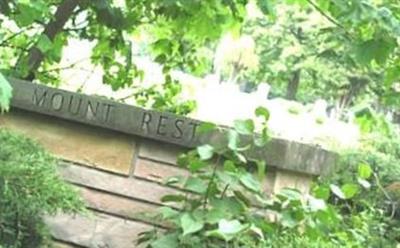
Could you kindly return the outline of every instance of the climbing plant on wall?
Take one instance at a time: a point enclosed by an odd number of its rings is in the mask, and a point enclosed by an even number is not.
[[[262,129],[255,134],[255,123],[251,120],[236,121],[233,128],[225,131],[226,139],[213,145],[207,144],[199,146],[194,150],[182,155],[178,160],[178,164],[189,171],[188,176],[176,176],[167,180],[165,184],[181,188],[179,193],[162,196],[161,201],[167,205],[160,208],[159,213],[152,220],[160,220],[156,223],[165,227],[143,232],[136,241],[142,245],[153,248],[204,247],[269,247],[273,248],[286,247],[361,247],[395,247],[400,240],[398,233],[400,229],[400,223],[392,213],[392,209],[388,209],[379,200],[365,199],[366,193],[381,196],[386,193],[379,184],[379,178],[373,168],[367,162],[357,161],[350,172],[343,176],[339,175],[335,178],[323,178],[316,182],[310,194],[303,194],[297,190],[286,188],[269,196],[263,190],[262,183],[268,170],[264,161],[255,160],[250,158],[248,151],[258,146],[263,147],[268,141],[268,135],[266,121],[270,115],[266,109],[258,108],[256,114],[264,119]],[[199,129],[199,133],[216,128],[213,124],[204,124]]]

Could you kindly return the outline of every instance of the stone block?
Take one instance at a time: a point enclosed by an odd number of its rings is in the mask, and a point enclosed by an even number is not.
[[[102,248],[106,247],[113,248],[127,248],[136,247],[134,242],[138,238],[138,234],[146,230],[150,230],[153,226],[138,222],[126,220],[116,217],[98,213],[94,213],[88,216],[76,215],[71,215],[61,214],[54,216],[45,218],[45,222],[49,227],[51,233],[55,239],[84,247],[97,248]]]
[[[100,128],[80,124],[28,112],[12,110],[12,112],[0,117],[2,126],[23,133],[23,134],[36,140],[51,152],[57,156],[67,160],[76,162],[116,173],[128,175],[129,174],[135,150],[134,142],[131,136]]]
[[[148,214],[156,212],[159,206],[147,203],[126,198],[115,195],[110,194],[103,192],[82,187],[79,187],[79,190],[83,198],[89,207],[93,209],[119,216],[134,219],[148,221],[152,221],[144,216],[144,213]]]
[[[159,185],[159,184],[133,178],[129,178],[112,174],[89,168],[70,164],[63,163],[60,167],[59,170],[62,176],[68,181],[75,184],[100,190],[123,196],[148,202],[161,204],[160,198],[167,194],[176,194],[177,190]]]
[[[274,138],[264,147],[250,150],[247,155],[252,158],[265,160],[267,164],[275,167],[281,170],[287,170],[306,174],[315,175],[327,174],[333,169],[337,158],[337,154],[328,151],[318,146],[299,143],[297,142]]]
[[[299,190],[302,194],[306,194],[309,193],[313,177],[305,174],[288,171],[276,171],[274,184],[273,189],[273,193],[278,193],[281,189],[286,188],[293,188]]]
[[[153,160],[170,164],[176,164],[177,159],[180,154],[188,150],[182,147],[175,145],[167,143],[154,141],[150,140],[143,140],[140,144],[139,155],[139,157],[145,158]]]
[[[172,165],[169,165],[158,162],[148,160],[139,158],[135,163],[134,176],[157,182],[165,182],[169,178],[175,176],[188,176],[188,171],[182,168],[177,167]]]
[[[269,195],[270,195],[274,193],[274,186],[276,178],[276,172],[275,168],[269,167],[267,170],[266,174],[262,181],[262,186],[264,194]]]

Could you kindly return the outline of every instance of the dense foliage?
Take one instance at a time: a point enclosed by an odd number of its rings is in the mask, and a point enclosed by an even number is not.
[[[0,129],[0,238],[0,247],[45,247],[50,244],[51,238],[42,220],[42,216],[55,214],[59,211],[70,212],[76,212],[82,210],[84,206],[74,190],[59,177],[56,171],[56,160],[34,142],[22,136]]]
[[[147,108],[158,110],[163,112],[167,112],[174,113],[180,115],[186,115],[193,111],[196,107],[196,102],[193,100],[183,100],[179,97],[182,91],[182,87],[180,83],[174,80],[165,83],[161,85],[154,85],[148,88],[140,88],[134,93],[134,97],[137,105]]]
[[[0,64],[0,70],[4,75],[37,80],[46,83],[59,84],[59,71],[64,69],[59,64],[63,55],[62,51],[71,38],[90,41],[94,44],[90,58],[92,63],[104,69],[103,82],[115,89],[130,87],[144,76],[136,65],[134,51],[140,50],[141,55],[151,56],[154,61],[162,65],[167,83],[171,83],[170,71],[176,69],[196,75],[204,75],[223,65],[213,65],[213,55],[204,49],[213,50],[222,34],[231,31],[235,36],[250,35],[256,42],[255,54],[259,61],[257,69],[249,71],[246,64],[231,60],[228,78],[235,78],[246,84],[257,84],[263,81],[271,82],[274,94],[305,101],[323,98],[336,104],[340,110],[367,98],[370,104],[376,101],[383,105],[397,106],[399,97],[398,82],[400,77],[398,43],[400,33],[399,8],[396,0],[282,0],[177,1],[162,0],[158,1],[98,0],[92,1],[77,0],[2,1],[0,5],[0,60],[8,62]],[[0,107],[4,105],[9,92],[0,80]],[[233,52],[247,56],[250,51],[238,51]],[[147,96],[159,97],[150,90]],[[138,36],[143,37],[138,41],[133,38]],[[236,59],[244,59],[241,55]]]
[[[382,203],[382,198],[386,193],[381,184],[384,177],[376,173],[375,168],[364,162],[353,158],[352,163],[342,162],[337,177],[323,178],[313,187],[311,195],[305,195],[294,189],[284,189],[276,194],[268,196],[263,191],[262,182],[265,171],[265,163],[247,158],[246,151],[256,146],[262,146],[267,140],[267,135],[260,141],[260,136],[253,134],[255,124],[250,120],[236,122],[233,130],[228,130],[225,145],[204,145],[182,156],[177,163],[191,171],[188,177],[173,177],[166,183],[183,188],[187,193],[163,196],[162,201],[168,204],[173,203],[170,207],[161,207],[159,216],[168,229],[156,229],[142,234],[138,242],[154,248],[169,247],[395,247],[400,240],[400,216],[393,214],[393,209]],[[268,119],[268,111],[259,107],[256,113]],[[211,128],[208,123],[199,130]],[[260,133],[266,133],[266,123]],[[365,196],[376,197],[370,199]]]
[[[60,62],[63,48],[67,43],[69,38],[77,38],[94,42],[91,59],[94,64],[99,65],[105,70],[103,81],[116,89],[132,85],[133,79],[142,75],[132,59],[132,46],[137,45],[132,43],[132,36],[138,33],[145,33],[149,35],[150,49],[155,61],[164,65],[164,72],[168,72],[172,68],[181,68],[197,74],[203,70],[204,58],[200,48],[209,42],[217,39],[223,31],[235,26],[241,19],[244,14],[244,6],[247,2],[242,0],[217,1],[115,1],[98,0],[94,1],[76,0],[57,0],[51,1],[39,0],[37,1],[2,1],[0,8],[0,22],[2,26],[0,33],[0,57],[2,61],[10,61],[7,65],[1,65],[1,69],[8,75],[12,75],[22,78],[32,79],[36,78],[46,82],[57,83],[59,70],[50,67]]]
[[[266,82],[272,85],[271,91],[272,95],[308,102],[323,98],[334,106],[339,114],[351,107],[361,104],[385,106],[397,110],[399,92],[398,88],[399,76],[398,60],[399,20],[399,6],[393,1],[317,1],[306,0],[302,1],[289,1],[299,5],[291,5],[286,1],[269,1],[269,15],[254,14],[247,17],[242,25],[241,36],[251,36],[256,43],[254,60],[258,60],[258,67],[249,71],[246,67],[236,67],[237,83],[245,84],[249,91],[259,83]],[[252,53],[252,50],[248,49],[243,52]]]

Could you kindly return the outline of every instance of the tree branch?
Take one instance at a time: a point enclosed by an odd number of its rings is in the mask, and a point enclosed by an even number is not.
[[[1,41],[0,46],[2,46],[6,45],[9,41],[13,39],[17,36],[26,31],[26,29],[21,29],[20,31],[13,34]]]
[[[49,72],[65,70],[74,68],[74,67],[80,63],[81,63],[86,60],[88,60],[88,58],[85,58],[81,59],[77,61],[75,61],[75,62],[65,66],[52,68],[45,70],[41,71],[41,73],[49,73]],[[80,68],[80,70],[85,70],[81,68]]]
[[[42,35],[46,35],[52,42],[56,35],[61,32],[65,24],[69,19],[72,15],[74,10],[79,4],[80,0],[64,0],[58,7],[55,14],[54,19],[48,23]],[[25,79],[29,80],[33,80],[35,76],[34,74],[36,70],[37,70],[44,59],[44,55],[35,45],[30,51],[28,57],[28,68],[29,74]]]
[[[317,11],[329,21],[340,28],[350,37],[352,37],[352,36],[346,28],[336,20],[332,17],[327,14],[315,3],[311,0],[306,0],[310,5],[314,7]]]

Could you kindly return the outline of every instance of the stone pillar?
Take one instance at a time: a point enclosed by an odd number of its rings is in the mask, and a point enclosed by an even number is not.
[[[81,247],[129,247],[137,234],[152,227],[155,223],[143,218],[141,212],[151,212],[165,204],[159,200],[163,195],[176,193],[178,189],[161,184],[168,177],[178,175],[187,175],[187,171],[176,166],[177,155],[202,143],[221,140],[223,132],[213,133],[206,136],[199,135],[195,132],[201,121],[180,116],[148,110],[124,104],[17,80],[11,80],[14,91],[11,113],[0,115],[0,128],[4,127],[20,132],[36,140],[56,156],[63,160],[59,170],[64,179],[75,185],[80,192],[93,216],[80,216],[58,215],[52,218],[46,218],[54,239],[59,242],[59,247],[67,247],[71,244]],[[286,187],[295,188],[304,193],[308,193],[313,178],[330,170],[335,162],[336,155],[319,147],[273,138],[266,147],[250,151],[247,155],[252,158],[265,161],[268,166],[264,183],[264,189],[267,194],[276,193]]]

